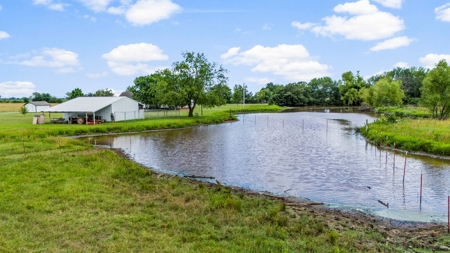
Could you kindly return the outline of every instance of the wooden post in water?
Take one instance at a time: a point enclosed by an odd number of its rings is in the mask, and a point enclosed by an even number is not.
[[[450,233],[450,194],[447,195],[449,195],[448,198],[448,233]]]
[[[388,147],[387,149],[388,145],[388,138],[387,136],[385,145],[386,153],[386,159],[385,163],[387,166],[387,161],[388,151]]]
[[[408,152],[407,151],[405,155],[404,166],[403,181],[403,186],[405,181],[406,168],[407,156]]]
[[[423,175],[421,172],[420,181],[420,208],[421,210],[422,196],[422,183]]]
[[[395,169],[395,163],[396,149],[396,145],[394,142],[393,156],[394,154],[393,161],[393,166]]]

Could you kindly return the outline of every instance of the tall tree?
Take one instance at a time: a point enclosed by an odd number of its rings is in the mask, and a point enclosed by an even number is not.
[[[187,105],[189,109],[189,117],[193,117],[193,111],[197,105],[201,105],[208,107],[220,106],[226,103],[227,91],[226,87],[228,78],[226,76],[227,71],[221,66],[218,66],[215,62],[210,63],[203,53],[185,52],[181,54],[185,60],[173,63],[172,75],[165,78],[164,93],[165,101]],[[172,90],[172,95],[169,95]]]
[[[361,97],[364,103],[372,107],[387,106],[391,106],[398,105],[402,104],[402,98],[404,97],[404,93],[401,87],[401,80],[394,81],[391,77],[387,77],[378,80],[374,85],[368,88],[361,88],[360,93]]]
[[[343,83],[339,87],[339,91],[341,98],[342,101],[347,105],[360,105],[361,101],[359,90],[364,87],[368,86],[364,79],[359,74],[359,70],[356,75],[356,76],[350,71],[343,73],[342,75],[342,79]]]
[[[162,71],[158,71],[150,75],[137,77],[134,81],[134,85],[127,88],[127,91],[133,92],[133,98],[142,103],[148,105],[158,108],[162,103],[162,98],[160,94],[161,89],[163,84],[160,82],[165,82],[165,79],[169,78],[167,74],[169,70]]]
[[[422,67],[418,68],[414,67],[408,68],[400,68],[398,67],[386,73],[386,75],[391,77],[395,80],[401,80],[402,84],[401,88],[404,90],[406,102],[412,103],[416,103],[421,96],[421,89],[423,81],[429,71],[429,70]]]
[[[435,68],[428,72],[423,82],[423,85],[421,89],[422,95],[421,100],[421,104],[429,108],[432,113],[433,118],[437,118],[442,120],[448,118],[450,113],[450,67],[445,60],[441,60],[436,66]]]
[[[71,99],[84,96],[84,95],[81,89],[80,88],[76,88],[70,92],[67,92],[66,94],[68,99]]]

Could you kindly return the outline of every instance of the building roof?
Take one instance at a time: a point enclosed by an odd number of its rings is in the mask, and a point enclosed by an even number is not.
[[[43,110],[43,112],[79,112],[92,113],[100,110],[120,100],[124,99],[130,99],[125,97],[78,97],[55,106],[48,109]],[[131,98],[130,100],[134,101]]]
[[[50,106],[50,104],[46,101],[32,101],[28,103],[36,106]]]

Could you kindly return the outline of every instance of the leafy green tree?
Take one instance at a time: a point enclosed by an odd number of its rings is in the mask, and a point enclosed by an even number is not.
[[[28,112],[28,111],[27,107],[23,106],[21,108],[20,106],[19,113],[20,113],[25,116],[25,114],[29,113]]]
[[[232,103],[237,104],[242,104],[243,102],[243,87],[242,85],[238,85],[236,84],[233,89],[232,97],[231,99]]]
[[[227,70],[215,63],[210,63],[203,53],[185,52],[181,54],[185,60],[173,63],[173,71],[165,70],[167,73],[161,86],[162,88],[163,100],[168,104],[178,104],[187,105],[189,109],[189,117],[193,117],[193,112],[197,104],[207,107],[219,106],[226,103],[228,89],[226,89],[228,79],[226,76]]]
[[[52,96],[48,93],[42,93],[34,92],[31,97],[31,101],[45,101],[51,103],[55,101],[56,99],[56,98]]]
[[[322,106],[331,105],[340,105],[343,103],[340,101],[339,90],[339,83],[333,80],[329,77],[324,77],[320,78],[315,78],[311,80],[308,84],[310,88],[311,92],[311,98],[310,105],[318,105]]]
[[[401,80],[402,84],[401,88],[404,90],[405,96],[405,102],[416,103],[421,96],[421,89],[423,81],[429,71],[428,69],[422,68],[410,67],[412,68],[396,68],[391,71],[387,72],[386,75],[391,77],[395,80]]]
[[[388,77],[384,78],[378,80],[374,85],[368,88],[361,88],[360,93],[361,97],[364,103],[372,107],[387,106],[393,106],[402,104],[402,98],[404,97],[404,93],[401,87],[401,80],[395,81],[391,79],[393,78]]]
[[[429,108],[432,113],[432,118],[437,118],[442,120],[447,119],[450,113],[450,67],[445,60],[441,60],[436,66],[435,68],[428,72],[423,82],[423,85],[421,89],[422,95],[421,100],[421,104]]]
[[[92,96],[97,97],[110,97],[114,96],[114,94],[112,90],[107,88],[106,89],[102,90],[104,89],[97,90]]]
[[[165,78],[164,71],[159,71],[147,76],[143,76],[137,77],[134,81],[134,85],[127,88],[127,91],[133,92],[133,98],[138,101],[144,104],[153,106],[158,108],[161,104],[161,96],[158,96],[159,92],[162,88],[159,84],[164,81]]]
[[[68,99],[71,99],[79,97],[83,97],[84,95],[81,89],[80,88],[76,88],[70,92],[67,92],[66,94]]]
[[[343,83],[339,86],[339,91],[341,98],[340,98],[344,103],[346,105],[360,105],[361,101],[359,90],[364,87],[368,87],[367,83],[364,80],[359,74],[359,70],[356,75],[356,76],[350,71],[343,73],[342,75],[342,79]]]
[[[290,83],[276,91],[276,92],[273,96],[273,101],[276,105],[283,106],[307,106],[311,99],[309,96],[310,94],[309,88],[305,82],[299,82],[297,83]]]

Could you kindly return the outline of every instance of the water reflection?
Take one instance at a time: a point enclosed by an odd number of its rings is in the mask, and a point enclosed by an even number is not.
[[[447,192],[449,188],[450,170],[449,162],[430,158],[420,158],[408,155],[405,180],[403,185],[404,155],[396,151],[394,164],[394,153],[390,151],[380,150],[367,142],[351,128],[355,126],[362,126],[368,119],[370,123],[374,118],[368,115],[353,113],[319,113],[297,112],[298,113],[241,115],[239,122],[171,131],[112,137],[96,137],[97,144],[110,145],[115,148],[122,148],[138,162],[156,170],[178,174],[213,177],[225,184],[244,187],[254,190],[282,194],[289,189],[288,194],[328,203],[333,206],[356,208],[389,217],[411,220],[446,220],[447,208]],[[423,176],[423,196],[421,207],[419,197],[421,172]],[[389,204],[389,209],[381,205],[378,200]]]

